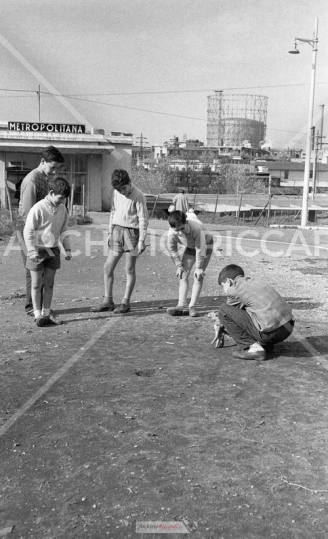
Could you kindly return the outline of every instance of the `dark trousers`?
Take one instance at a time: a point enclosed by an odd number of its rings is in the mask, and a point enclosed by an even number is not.
[[[26,269],[27,251],[23,236],[24,224],[22,221],[17,221],[16,226],[16,235],[21,248],[21,254],[23,263],[25,270],[26,292],[25,310],[28,311],[33,309],[32,299],[31,292],[31,277],[30,270]]]
[[[26,267],[27,253],[27,249],[24,240],[23,234],[24,226],[24,222],[17,221],[16,226],[16,235],[21,248],[21,255],[25,271],[26,292],[25,309],[27,311],[33,310],[33,305],[31,291],[31,275],[30,270]],[[43,287],[42,285],[41,294],[41,304],[40,309],[43,301]]]
[[[268,333],[264,333],[257,329],[247,311],[224,303],[220,308],[218,314],[220,323],[224,325],[227,332],[234,340],[241,349],[246,349],[256,342],[258,342],[264,347],[276,344],[285,340],[292,332],[294,328],[294,321],[292,320],[276,329]]]

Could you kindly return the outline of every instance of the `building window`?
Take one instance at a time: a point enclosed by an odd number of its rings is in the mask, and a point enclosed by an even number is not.
[[[82,205],[83,201],[83,191],[85,196],[85,201],[87,198],[87,165],[88,159],[86,155],[65,155],[65,161],[66,169],[65,174],[74,192],[73,203],[75,205]]]
[[[288,171],[284,171],[284,179],[287,180],[288,180],[289,174],[289,172]]]

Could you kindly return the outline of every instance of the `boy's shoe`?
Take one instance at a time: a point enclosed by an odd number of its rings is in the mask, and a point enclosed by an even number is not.
[[[113,311],[115,308],[115,304],[111,301],[106,300],[103,302],[98,306],[90,308],[91,312],[98,312],[109,311]]]
[[[262,361],[266,359],[267,355],[265,349],[258,343],[254,343],[254,344],[250,346],[247,350],[241,350],[233,352],[233,357],[241,359]]]
[[[193,307],[189,307],[189,316],[194,317],[198,317],[200,316],[196,309],[196,307],[192,306]]]
[[[266,352],[272,352],[274,350],[275,346],[275,344],[273,343],[269,343],[261,346],[265,349]]]
[[[123,303],[114,309],[114,314],[125,314],[129,312],[130,312],[131,308],[130,304],[123,304]]]
[[[61,320],[57,318],[52,310],[50,310],[50,314],[48,318],[48,324],[57,325],[61,325],[63,324],[62,320]]]
[[[179,306],[168,308],[167,310],[167,314],[169,314],[171,316],[184,316],[189,315],[189,311],[188,307],[186,307],[178,305]]]
[[[42,327],[48,324],[49,322],[49,317],[43,316],[44,315],[40,315],[36,318],[35,319],[36,324],[38,327]]]

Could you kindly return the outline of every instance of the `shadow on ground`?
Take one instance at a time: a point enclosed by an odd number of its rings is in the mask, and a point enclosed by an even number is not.
[[[131,312],[123,316],[147,316],[157,314],[162,314],[168,308],[177,305],[177,299],[170,299],[168,300],[162,300],[138,302],[133,302],[131,305]],[[197,307],[201,315],[207,314],[207,312],[218,309],[223,302],[225,302],[225,297],[221,296],[214,297],[212,296],[205,296],[200,299]],[[77,308],[57,309],[54,311],[56,315],[69,314],[92,313],[91,308],[95,305],[89,306],[85,305]],[[103,318],[104,316],[117,316],[108,311],[103,311],[99,318]]]

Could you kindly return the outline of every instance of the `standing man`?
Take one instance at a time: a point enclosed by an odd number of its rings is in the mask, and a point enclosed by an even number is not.
[[[181,211],[186,214],[187,213],[189,209],[189,205],[188,198],[186,197],[184,189],[180,189],[178,194],[173,199],[172,203],[175,207],[175,210],[177,210]]]
[[[136,187],[132,184],[129,176],[126,170],[122,169],[115,169],[111,178],[111,183],[114,190],[113,200],[109,224],[109,253],[104,266],[104,301],[98,306],[91,309],[92,312],[110,311],[114,311],[114,314],[126,314],[131,310],[130,300],[136,281],[136,259],[145,249],[145,240],[147,232],[148,222],[148,213],[144,194]],[[120,304],[115,308],[113,297],[114,273],[117,264],[125,252],[126,259],[126,286],[124,296]]]
[[[52,146],[47,146],[42,153],[41,160],[39,166],[28,174],[24,179],[21,185],[20,192],[20,199],[18,212],[18,216],[16,224],[16,234],[21,247],[21,253],[24,266],[26,269],[26,295],[25,310],[27,315],[33,315],[33,307],[31,293],[31,275],[30,270],[26,268],[27,251],[23,236],[23,232],[27,216],[31,208],[38,202],[46,197],[48,193],[48,179],[57,173],[64,162],[64,158],[58,149]]]

